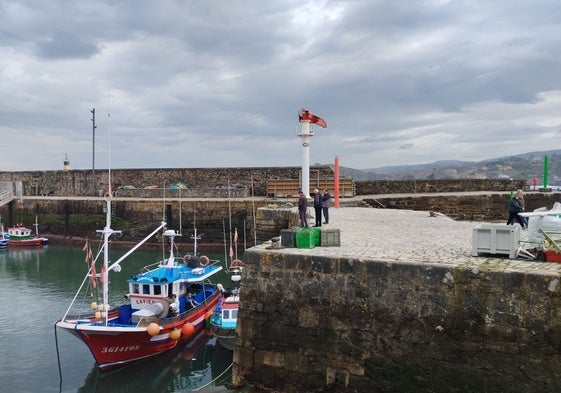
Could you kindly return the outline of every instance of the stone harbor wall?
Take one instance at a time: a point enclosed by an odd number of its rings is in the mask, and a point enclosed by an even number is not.
[[[543,268],[520,272],[504,270],[504,266],[492,262],[471,266],[409,262],[406,255],[399,261],[370,260],[355,258],[293,254],[253,248],[245,253],[240,303],[238,334],[234,356],[234,384],[250,381],[281,392],[312,392],[331,383],[347,384],[351,392],[554,392],[561,390],[561,294],[559,273]]]

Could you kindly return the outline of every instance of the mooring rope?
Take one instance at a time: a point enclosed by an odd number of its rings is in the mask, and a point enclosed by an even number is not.
[[[57,326],[56,325],[58,321],[54,324],[55,341],[57,356],[58,367],[59,373],[59,392],[62,392],[62,375],[60,358],[58,340],[57,330]]]
[[[214,379],[204,385],[192,390],[193,391],[198,391],[202,389],[207,387],[218,380],[220,378],[233,366],[233,361],[223,372]]]

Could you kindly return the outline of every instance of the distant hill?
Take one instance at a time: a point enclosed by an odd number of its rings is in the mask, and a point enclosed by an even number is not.
[[[541,185],[543,178],[543,169],[544,156],[548,155],[548,185],[561,185],[561,150],[550,150],[524,153],[512,156],[508,156],[483,160],[478,162],[450,160],[440,161],[424,164],[378,167],[380,168],[358,169],[340,167],[340,175],[357,180],[384,180],[388,179],[401,180],[440,179],[489,179],[500,178],[527,179],[529,183],[535,176]]]

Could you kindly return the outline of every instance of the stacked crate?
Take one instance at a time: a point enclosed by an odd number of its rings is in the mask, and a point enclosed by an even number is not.
[[[321,246],[324,247],[340,247],[340,230],[338,229],[322,229],[321,232]]]

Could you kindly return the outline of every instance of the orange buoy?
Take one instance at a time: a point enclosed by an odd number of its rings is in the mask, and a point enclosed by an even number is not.
[[[160,326],[156,323],[153,322],[149,324],[147,328],[147,331],[150,336],[154,336],[158,334],[160,331]]]
[[[186,322],[183,326],[181,330],[183,335],[188,338],[189,337],[195,332],[195,328],[193,324],[189,322]]]
[[[174,329],[169,333],[169,337],[173,340],[178,340],[181,336],[181,329]]]

